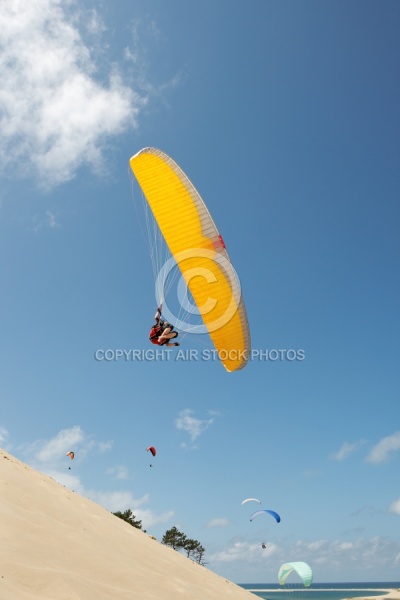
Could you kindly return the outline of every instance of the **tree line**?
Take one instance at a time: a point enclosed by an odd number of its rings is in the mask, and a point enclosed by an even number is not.
[[[189,538],[175,526],[165,532],[162,539],[163,544],[177,551],[184,551],[187,557],[201,565],[205,565],[204,557],[205,553],[205,549],[199,541]],[[137,519],[130,509],[123,512],[118,511],[113,513],[116,516],[120,518],[136,528],[146,532],[142,527],[142,521]]]

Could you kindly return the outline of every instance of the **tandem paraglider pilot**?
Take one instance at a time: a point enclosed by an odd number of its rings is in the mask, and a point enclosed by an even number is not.
[[[162,306],[158,307],[158,308],[154,318],[156,323],[151,329],[149,334],[149,338],[150,342],[157,345],[162,346],[172,347],[181,345],[177,342],[173,343],[169,341],[178,337],[178,332],[174,331],[173,332],[174,326],[165,321],[162,320],[161,316]]]

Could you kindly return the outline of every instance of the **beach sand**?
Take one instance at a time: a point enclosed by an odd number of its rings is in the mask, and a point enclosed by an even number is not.
[[[365,596],[351,597],[351,589],[347,588],[343,588],[343,600],[381,600],[385,599],[396,600],[400,600],[400,589],[392,589],[373,587],[375,588],[365,588]],[[274,593],[281,592],[283,596],[291,594],[292,596],[293,590],[282,588],[269,589],[261,588],[252,588],[252,592],[272,592]],[[327,587],[318,589],[318,582],[313,587],[307,588],[307,592],[315,592],[317,597],[318,591],[327,592]],[[373,595],[379,590],[387,593],[379,595]],[[334,587],[334,592],[338,591],[340,588]],[[370,589],[372,595],[367,595]],[[354,591],[357,590],[360,588],[355,588]]]
[[[211,600],[254,600],[255,596],[159,542],[115,516],[100,506],[70,490],[47,476],[35,470],[4,451],[0,449],[0,600]]]
[[[366,593],[365,597],[358,597],[354,600],[381,600],[385,599],[396,600],[400,600],[400,589],[392,589],[386,594],[384,594],[376,596],[372,595],[367,595]],[[351,595],[350,595],[347,600],[352,600]]]

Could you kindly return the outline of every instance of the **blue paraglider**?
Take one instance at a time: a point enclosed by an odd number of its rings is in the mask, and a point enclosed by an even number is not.
[[[270,514],[276,521],[278,524],[281,520],[281,516],[280,518],[279,514],[272,510],[259,510],[255,512],[250,516],[250,521],[251,521],[256,517],[263,514]]]

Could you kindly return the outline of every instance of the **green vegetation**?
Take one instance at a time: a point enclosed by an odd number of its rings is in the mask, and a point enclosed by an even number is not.
[[[190,539],[182,532],[180,532],[175,526],[166,531],[162,539],[162,543],[176,550],[184,550],[187,557],[202,565],[206,564],[204,561],[205,548],[196,540]]]
[[[204,560],[205,548],[196,540],[188,538],[183,532],[179,531],[175,526],[166,531],[162,539],[162,543],[178,551],[183,550],[188,558],[201,565],[205,565],[206,564]],[[121,512],[119,511],[111,513],[135,527],[145,532],[142,528],[142,521],[137,519],[130,509],[125,510],[127,511]]]
[[[118,517],[125,521],[131,525],[139,529],[144,531],[146,534],[146,531],[142,529],[142,521],[140,520],[136,520],[135,516],[130,509],[125,510],[122,514],[122,512],[118,511],[114,513],[113,514]]]

